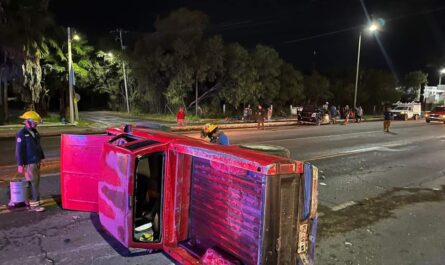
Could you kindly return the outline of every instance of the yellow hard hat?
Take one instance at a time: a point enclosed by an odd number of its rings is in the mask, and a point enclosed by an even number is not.
[[[210,133],[214,131],[216,129],[217,129],[218,126],[216,124],[209,123],[205,124],[204,129],[204,130],[206,133]]]
[[[42,123],[42,119],[38,113],[34,111],[29,111],[25,112],[23,115],[22,114],[19,118],[27,120],[27,119],[31,119],[36,122],[38,123]]]

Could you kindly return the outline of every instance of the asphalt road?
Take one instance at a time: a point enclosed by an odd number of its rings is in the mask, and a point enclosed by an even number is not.
[[[310,126],[278,128],[263,131],[251,130],[240,130],[228,131],[232,144],[249,143],[259,143],[279,145],[289,148],[294,159],[307,160],[320,168],[319,228],[317,242],[317,264],[389,264],[419,264],[445,265],[445,232],[443,228],[445,217],[445,157],[443,153],[445,146],[445,124],[427,124],[423,121],[394,122],[391,127],[393,133],[383,133],[381,122],[328,126]],[[148,254],[139,250],[128,252],[109,238],[100,227],[95,214],[61,210],[58,204],[59,192],[58,175],[42,177],[42,193],[49,210],[43,213],[33,213],[22,211],[9,212],[0,207],[0,260],[6,264],[173,264],[163,253]],[[58,149],[57,138],[48,139],[49,150]],[[0,205],[7,201],[4,187],[0,187]]]

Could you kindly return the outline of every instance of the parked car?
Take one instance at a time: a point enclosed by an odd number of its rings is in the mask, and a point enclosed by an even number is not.
[[[320,108],[315,105],[305,105],[300,113],[298,118],[300,123],[309,123],[317,125],[326,124],[330,124],[331,122],[330,117],[327,111],[322,108]]]
[[[125,247],[162,250],[178,264],[243,264],[248,265],[313,264],[317,222],[318,188],[318,169],[310,164],[288,158],[287,154],[273,148],[265,148],[265,152],[259,152],[257,146],[223,146],[173,133],[137,127],[126,126],[122,128],[109,128],[106,135],[75,135],[63,134],[61,138],[61,189],[62,205],[64,209],[94,212],[98,213],[100,222],[107,232]]]
[[[442,122],[445,123],[445,106],[440,106],[433,108],[433,110],[429,112],[425,113],[425,119],[427,123],[430,123],[432,121]]]

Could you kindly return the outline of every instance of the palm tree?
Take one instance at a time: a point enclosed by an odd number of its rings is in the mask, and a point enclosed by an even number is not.
[[[14,84],[20,95],[22,101],[26,103],[27,108],[34,109],[39,105],[42,97],[45,93],[42,83],[42,69],[40,62],[46,51],[44,33],[54,24],[48,12],[48,0],[36,0],[32,1],[22,0],[0,0],[0,51],[2,54],[0,69],[0,79],[3,84],[0,88],[1,101],[3,118],[7,119],[8,111],[7,96],[7,83]]]

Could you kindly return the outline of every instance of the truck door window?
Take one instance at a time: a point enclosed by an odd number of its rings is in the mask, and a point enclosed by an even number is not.
[[[164,169],[164,152],[158,152],[144,156],[137,160],[136,165],[134,195],[133,220],[133,238],[135,242],[159,242],[161,238],[162,215],[161,212],[162,192]]]
[[[136,141],[140,138],[135,137],[131,135],[126,134],[122,134],[117,136],[116,136],[109,141],[109,143],[114,144],[112,145],[122,146],[130,142]]]

